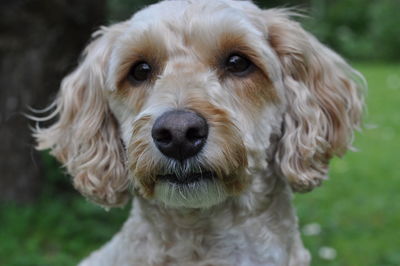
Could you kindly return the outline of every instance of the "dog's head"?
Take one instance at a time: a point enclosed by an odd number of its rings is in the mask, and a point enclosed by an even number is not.
[[[361,89],[364,85],[363,78],[336,54],[320,43],[297,23],[290,19],[291,12],[283,9],[261,10],[249,1],[213,0],[182,1],[163,1],[136,13],[130,20],[99,30],[84,52],[84,58],[75,71],[64,79],[56,103],[57,123],[46,129],[39,129],[36,133],[40,149],[50,148],[55,156],[63,163],[73,177],[75,187],[91,200],[106,206],[122,205],[129,197],[128,189],[131,183],[141,196],[162,202],[169,206],[194,208],[209,207],[250,189],[249,184],[274,176],[286,181],[297,191],[307,191],[317,186],[327,175],[329,160],[335,155],[340,156],[349,148],[354,129],[359,126],[362,107]]]

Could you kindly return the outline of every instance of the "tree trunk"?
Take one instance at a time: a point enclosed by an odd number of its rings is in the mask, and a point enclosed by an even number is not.
[[[106,0],[1,0],[0,5],[0,201],[30,202],[36,198],[39,192],[44,175],[44,170],[38,154],[35,150],[29,127],[30,122],[22,115],[27,111],[26,107],[44,108],[54,97],[58,89],[62,77],[76,65],[80,52],[88,41],[92,32],[106,21]]]

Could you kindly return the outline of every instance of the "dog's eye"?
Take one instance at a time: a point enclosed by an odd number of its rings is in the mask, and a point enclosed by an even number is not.
[[[252,62],[243,56],[237,54],[233,54],[228,57],[228,58],[225,63],[226,70],[234,74],[239,76],[244,75],[248,73],[252,66]]]
[[[133,80],[135,82],[142,82],[147,80],[152,72],[152,67],[146,62],[138,62],[131,68],[129,74],[129,78]]]

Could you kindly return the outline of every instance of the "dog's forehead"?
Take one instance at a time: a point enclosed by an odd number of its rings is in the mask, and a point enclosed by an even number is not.
[[[213,22],[208,25],[218,25],[219,20],[229,20],[237,22],[240,21],[246,24],[245,20],[249,19],[246,15],[259,11],[259,8],[249,1],[221,0],[166,0],[149,6],[134,14],[130,20],[131,29],[145,29],[152,25],[169,24],[184,27],[190,27],[194,25],[193,21]]]
[[[259,17],[260,9],[249,1],[221,0],[182,0],[180,1],[163,1],[148,7],[136,13],[127,23],[128,26],[123,35],[119,38],[117,46],[125,47],[125,51],[134,47],[149,51],[164,50],[165,58],[171,59],[175,54],[183,55],[196,54],[195,57],[203,57],[198,52],[212,51],[221,46],[217,44],[225,39],[241,39],[252,46],[261,46],[265,36],[264,26],[255,18]]]
[[[138,22],[150,22],[162,18],[164,19],[171,18],[169,19],[181,17],[188,6],[190,1],[163,1],[158,3],[151,5],[139,11],[132,16],[131,21],[134,25]]]

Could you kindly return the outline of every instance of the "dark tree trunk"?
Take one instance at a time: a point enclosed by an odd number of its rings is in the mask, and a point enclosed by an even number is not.
[[[90,37],[91,32],[106,22],[106,0],[1,0],[0,5],[0,201],[28,202],[34,200],[40,190],[43,174],[43,167],[37,152],[33,148],[33,142],[28,125],[32,125],[22,114],[28,106],[43,108],[53,99],[58,89],[62,77],[76,65],[78,56]]]

